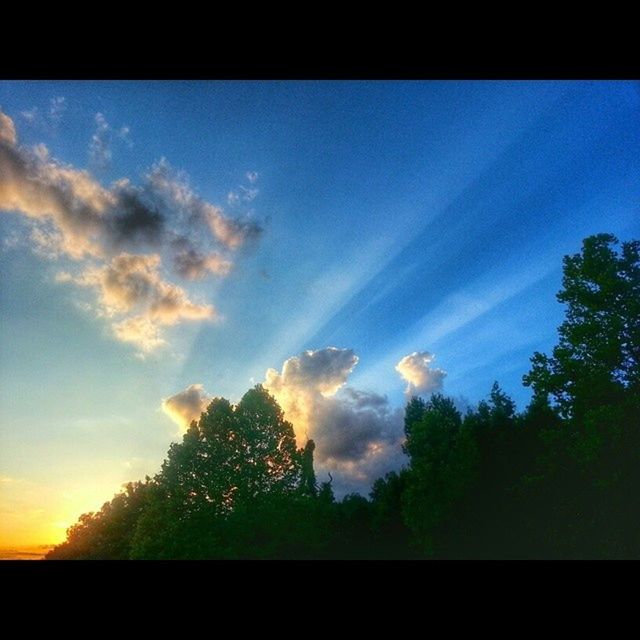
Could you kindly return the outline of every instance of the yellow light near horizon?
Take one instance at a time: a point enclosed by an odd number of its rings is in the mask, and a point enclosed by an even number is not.
[[[105,482],[100,484],[53,486],[45,487],[32,482],[15,482],[9,491],[6,485],[2,487],[0,498],[0,511],[2,515],[0,522],[0,548],[19,549],[36,546],[57,545],[65,540],[67,529],[76,522],[83,513],[97,511],[121,489],[122,482]]]

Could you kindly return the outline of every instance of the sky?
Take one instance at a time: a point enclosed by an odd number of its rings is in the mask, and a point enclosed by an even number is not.
[[[157,473],[168,448],[213,396],[224,396],[236,403],[253,384],[262,383],[276,397],[294,426],[300,447],[310,437],[316,441],[316,471],[321,482],[332,472],[336,493],[367,492],[374,479],[402,465],[402,410],[408,396],[442,391],[464,408],[486,397],[495,379],[523,410],[531,395],[521,382],[533,352],[552,349],[564,311],[554,297],[561,285],[562,255],[579,252],[583,237],[606,231],[624,240],[640,237],[640,84],[628,82],[403,81],[81,82],[0,82],[0,546],[58,543],[81,513],[96,510],[126,482]]]

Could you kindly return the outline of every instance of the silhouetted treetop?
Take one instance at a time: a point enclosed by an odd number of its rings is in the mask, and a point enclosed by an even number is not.
[[[619,250],[619,240],[611,234],[601,234],[585,238],[581,253],[564,257],[562,287],[556,298],[567,306],[565,319],[559,328],[559,341],[551,357],[537,352],[532,357],[532,369],[524,378],[524,384],[534,388],[535,393],[552,394],[564,416],[584,416],[589,409],[600,405],[618,402],[627,394],[639,395],[640,391],[640,241],[624,242]]]

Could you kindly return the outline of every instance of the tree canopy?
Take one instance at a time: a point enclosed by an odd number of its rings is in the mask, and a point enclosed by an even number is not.
[[[635,498],[640,482],[640,242],[621,243],[612,235],[602,234],[584,239],[581,253],[564,258],[564,276],[558,300],[566,306],[566,317],[559,329],[559,341],[549,356],[535,352],[524,383],[534,389],[530,404],[522,413],[496,381],[485,398],[462,414],[452,399],[441,394],[411,398],[406,405],[404,425],[406,465],[374,481],[369,498],[354,494],[335,500],[330,481],[317,485],[313,459],[315,444],[310,440],[298,449],[293,430],[274,398],[260,384],[247,392],[237,405],[216,397],[179,442],[172,444],[157,476],[129,484],[97,512],[85,514],[67,531],[67,540],[47,554],[49,559],[249,558],[640,558],[640,502]]]

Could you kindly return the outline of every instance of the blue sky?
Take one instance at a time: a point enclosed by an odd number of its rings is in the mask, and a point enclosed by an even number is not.
[[[21,195],[6,196],[0,216],[0,471],[6,541],[56,542],[81,511],[98,508],[124,482],[157,471],[170,442],[179,436],[174,422],[214,394],[237,400],[272,367],[271,388],[302,432],[327,441],[318,468],[342,473],[344,490],[364,490],[372,475],[399,463],[397,431],[407,383],[394,368],[408,353],[435,354],[417,362],[416,390],[434,388],[474,403],[485,396],[496,379],[523,409],[530,395],[520,384],[534,350],[550,350],[563,312],[554,295],[560,288],[562,255],[579,251],[584,236],[609,231],[624,239],[640,237],[640,89],[637,82],[341,82],[1,82],[0,101],[8,146],[66,185],[96,185],[105,190],[106,214],[118,217],[122,193],[158,198],[159,178],[176,187],[161,209],[165,227],[182,238],[187,212],[209,209],[226,231],[236,231],[237,246],[212,223],[188,227],[188,242],[231,264],[229,272],[213,265],[196,279],[176,275],[175,245],[134,243],[99,230],[95,252],[72,256],[85,240],[80,227],[67,227],[65,249],[55,243],[59,220],[42,205],[16,205]],[[180,309],[152,316],[156,347],[119,339],[115,325],[129,317],[99,296],[106,291],[102,277],[121,253],[146,257],[126,273],[144,274],[158,291],[180,297]],[[346,396],[345,387],[368,395]],[[10,188],[30,189],[25,181]]]

